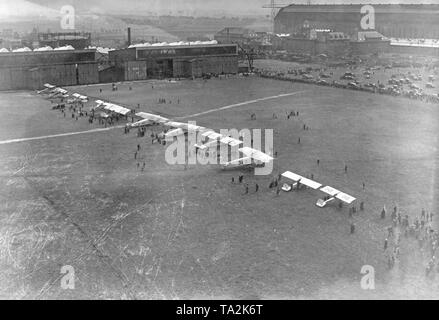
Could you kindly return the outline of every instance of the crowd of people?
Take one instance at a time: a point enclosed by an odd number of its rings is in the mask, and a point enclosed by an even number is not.
[[[416,241],[419,252],[423,255],[421,263],[425,263],[425,268],[426,276],[430,276],[433,271],[439,272],[439,262],[436,256],[439,243],[439,233],[433,228],[434,218],[434,214],[422,208],[420,215],[414,218],[410,218],[409,215],[402,215],[401,211],[395,206],[389,218],[385,206],[382,210],[380,216],[381,220],[386,221],[390,220],[390,224],[386,229],[383,248],[389,269],[393,269],[396,263],[400,263],[401,247],[402,245],[410,246],[409,241]]]

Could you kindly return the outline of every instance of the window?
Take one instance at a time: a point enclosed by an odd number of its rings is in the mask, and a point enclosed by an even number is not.
[[[164,57],[187,56],[201,56],[212,55],[237,54],[236,46],[230,46],[208,47],[195,47],[195,46],[191,48],[189,47],[180,48],[150,49],[138,50],[138,59],[145,59],[155,57]]]

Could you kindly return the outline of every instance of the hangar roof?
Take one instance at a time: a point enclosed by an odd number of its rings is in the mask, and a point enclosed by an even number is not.
[[[308,5],[303,5],[293,4],[281,9],[279,13],[301,13],[305,12],[328,13],[360,13],[360,9],[365,4],[342,4],[338,5],[330,4]],[[417,14],[421,13],[426,14],[439,14],[439,4],[373,4],[376,13],[403,14]]]

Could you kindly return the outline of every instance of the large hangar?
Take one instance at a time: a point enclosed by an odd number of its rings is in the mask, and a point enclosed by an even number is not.
[[[50,51],[11,52],[5,53],[0,53],[0,90],[8,90],[37,89],[42,88],[45,83],[55,83],[59,86],[65,86],[99,83],[98,64],[96,60],[96,50],[52,50]]]
[[[302,35],[308,29],[327,29],[338,32],[342,32],[351,36],[355,36],[361,29],[360,23],[362,18],[361,9],[363,5],[332,5],[328,4],[312,5],[299,5],[293,4],[281,9],[275,18],[275,32],[279,34],[284,33]],[[375,4],[373,6],[375,10],[375,29],[386,37],[401,38],[439,39],[439,4]]]
[[[116,75],[115,80],[122,81],[144,80],[154,78],[202,77],[205,74],[236,74],[238,71],[238,49],[236,44],[204,44],[200,45],[179,45],[175,46],[169,45],[158,46],[132,47],[120,50],[110,51],[109,56],[110,63],[113,67]]]

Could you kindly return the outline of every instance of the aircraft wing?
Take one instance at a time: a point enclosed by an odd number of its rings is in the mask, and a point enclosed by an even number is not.
[[[329,186],[324,186],[326,187],[319,189],[323,192],[331,196],[332,197],[334,197],[340,193],[341,191],[338,190]]]
[[[357,199],[349,195],[342,192],[340,193],[335,197],[342,201],[348,204],[350,204],[356,200]]]
[[[55,88],[52,92],[50,96],[53,98],[59,95],[64,95],[68,93],[68,91],[64,89],[60,88]]]
[[[140,127],[150,125],[154,123],[155,122],[148,119],[144,119],[144,120],[139,121],[128,125],[131,127],[135,127],[133,128]]]
[[[302,177],[302,180],[301,178],[300,183],[309,187],[316,190],[320,188],[323,185],[319,183],[309,179]]]
[[[232,147],[238,146],[242,144],[243,144],[243,142],[239,140],[229,137],[223,137],[220,141],[221,143],[229,145]]]
[[[224,164],[225,167],[235,165],[240,165],[245,163],[243,162],[251,159],[253,158],[249,156],[248,157],[244,157],[239,159],[233,160]]]
[[[231,139],[234,141],[231,141],[228,143],[231,147],[235,147],[240,145],[244,143],[243,142],[239,140],[235,139]]]
[[[131,112],[131,110],[114,104],[108,103],[104,103],[104,109],[110,111],[120,114],[125,116],[126,115]]]
[[[44,89],[40,90],[37,91],[38,95],[39,94],[45,93],[49,91],[53,91],[56,87],[50,84],[46,83],[45,85],[44,83]]]
[[[163,123],[167,126],[172,127],[177,129],[181,129],[186,128],[187,124],[179,122],[169,121],[165,123]]]
[[[166,138],[179,136],[184,134],[186,132],[183,129],[179,128],[172,130],[166,133],[165,136]]]
[[[209,136],[213,134],[217,134],[212,130],[209,130],[204,132],[200,135],[204,138],[210,138]]]
[[[266,163],[270,162],[275,159],[274,158],[258,150],[247,147],[245,147],[238,150],[243,153],[245,155],[252,158],[252,159],[257,160],[261,162]]]
[[[289,171],[287,171],[281,175],[286,178],[287,178],[296,182],[300,181],[303,177],[299,175]]]
[[[96,106],[92,107],[93,110],[100,109],[98,108],[103,108],[105,103],[104,102],[100,100],[96,100],[96,102],[95,100]]]
[[[348,204],[350,204],[356,200],[357,199],[353,197],[336,189],[329,186],[323,187],[325,188],[319,189],[323,192],[344,202]]]
[[[171,121],[167,121],[169,122],[164,123],[164,125],[172,127],[177,129],[181,129],[185,131],[198,131],[207,130],[207,128],[186,123],[177,122]]]
[[[153,114],[144,112],[138,112],[140,113],[136,113],[136,117],[137,116],[144,119],[149,120],[160,123],[164,123],[169,121],[169,119],[162,117],[158,115]]]
[[[69,92],[67,90],[60,88],[56,88],[55,91],[60,94],[66,94]]]
[[[187,130],[190,131],[200,131],[207,130],[207,128],[191,124],[187,124]]]
[[[243,142],[239,140],[226,136],[219,134],[212,130],[204,128],[205,127],[199,127],[198,130],[202,129],[206,131],[201,134],[203,138],[207,138],[210,140],[201,145],[197,145],[195,146],[199,149],[204,150],[211,147],[211,146],[215,146],[219,143],[225,144],[234,147],[241,145]]]
[[[296,182],[300,182],[299,183],[309,187],[316,190],[320,188],[322,185],[322,184],[299,175],[289,171],[286,171],[286,172],[282,174],[282,176]]]
[[[195,144],[194,146],[196,149],[203,150],[203,151],[208,149],[209,147],[209,146],[205,144],[206,145],[201,145]]]
[[[203,138],[208,138],[211,140],[219,140],[219,142],[225,144],[229,145],[233,147],[243,144],[243,142],[239,140],[226,136],[220,134],[212,130],[208,129],[205,130],[209,130],[201,134]]]

